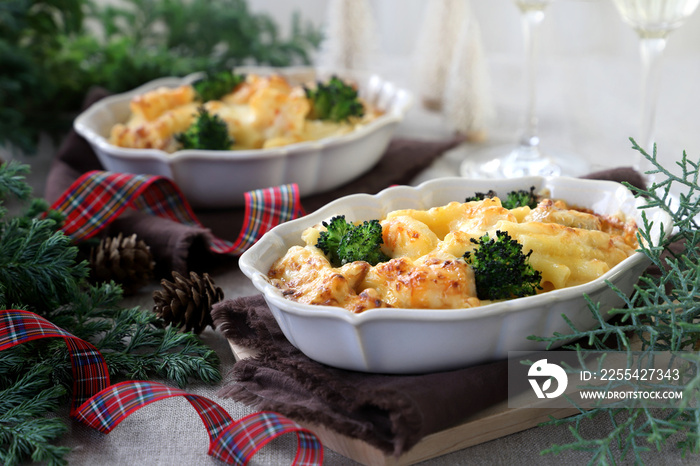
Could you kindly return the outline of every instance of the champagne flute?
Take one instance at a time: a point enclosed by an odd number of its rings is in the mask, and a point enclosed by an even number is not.
[[[580,174],[584,169],[583,161],[570,157],[543,152],[540,145],[536,107],[537,61],[541,25],[545,17],[545,9],[552,0],[513,0],[521,14],[524,42],[526,53],[525,61],[526,109],[524,128],[517,144],[491,148],[476,154],[462,162],[460,169],[462,176],[473,178],[507,178],[531,175],[539,175]]]
[[[651,155],[654,149],[654,125],[660,78],[660,64],[667,41],[669,33],[680,26],[698,7],[700,0],[613,0],[615,5],[623,20],[635,30],[640,40],[640,53],[642,65],[642,104],[639,140],[639,145]],[[640,153],[634,167],[643,171],[642,164],[644,160]]]

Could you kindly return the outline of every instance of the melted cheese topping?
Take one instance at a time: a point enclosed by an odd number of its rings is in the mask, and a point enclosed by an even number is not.
[[[346,134],[376,118],[382,113],[363,102],[365,110],[363,118],[351,117],[348,121],[340,122],[313,120],[306,119],[312,106],[301,86],[293,86],[285,79],[278,75],[265,76],[247,75],[245,82],[219,100],[207,102],[203,105],[210,114],[216,114],[227,123],[230,135],[235,142],[232,149],[237,150],[270,148]],[[133,98],[130,104],[131,116],[127,122],[114,125],[111,130],[110,143],[121,147],[136,148],[155,148],[171,153],[179,148],[174,136],[187,130],[195,120],[200,103],[196,101],[196,94],[192,86],[184,85],[176,88],[159,88]]]
[[[637,246],[635,222],[615,217],[605,217],[589,212],[569,208],[563,201],[544,200],[534,209],[522,207],[509,210],[503,207],[498,197],[479,201],[463,203],[453,202],[447,205],[426,210],[407,209],[390,212],[381,222],[383,229],[383,251],[391,260],[372,266],[365,262],[352,262],[336,269],[315,245],[324,226],[318,225],[308,229],[301,235],[306,246],[294,246],[272,266],[268,274],[271,281],[290,299],[310,304],[339,306],[354,312],[379,307],[424,308],[468,308],[486,303],[476,297],[474,271],[461,257],[476,246],[471,240],[480,238],[487,233],[493,238],[498,230],[505,231],[523,245],[523,254],[532,251],[530,262],[535,269],[541,271],[543,292],[586,283],[599,277],[633,253]]]

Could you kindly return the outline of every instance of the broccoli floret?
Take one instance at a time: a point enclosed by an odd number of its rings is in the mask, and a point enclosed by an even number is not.
[[[338,247],[338,255],[341,259],[341,264],[357,261],[364,261],[373,265],[390,260],[382,251],[380,247],[383,242],[382,231],[382,227],[378,220],[370,220],[354,227],[344,235]]]
[[[472,251],[467,251],[463,257],[474,270],[477,294],[478,299],[491,300],[507,299],[532,295],[542,288],[540,284],[542,276],[540,271],[535,270],[529,261],[532,250],[525,255],[522,251],[522,245],[506,232],[498,230],[495,239],[491,238],[486,234],[477,240],[472,237],[471,242],[478,246]]]
[[[175,135],[176,141],[180,143],[182,149],[229,150],[234,142],[228,132],[228,125],[218,115],[209,113],[204,107],[200,107],[197,115],[194,121],[186,131]]]
[[[531,186],[529,192],[524,190],[513,191],[508,194],[505,200],[502,200],[502,206],[508,209],[512,209],[518,207],[527,206],[531,208],[535,208],[538,203],[537,198],[534,192],[536,187]]]
[[[507,194],[505,198],[501,198],[501,202],[502,206],[508,209],[512,209],[517,207],[528,206],[531,208],[535,208],[538,203],[537,197],[534,193],[536,187],[532,186],[529,191],[523,190],[512,191]],[[465,202],[480,201],[489,198],[493,198],[497,196],[496,191],[490,190],[485,193],[476,191],[474,196],[465,198]]]
[[[229,71],[221,71],[213,74],[208,74],[204,77],[194,82],[192,85],[197,95],[197,99],[203,103],[212,100],[219,100],[225,95],[233,91],[237,86],[245,81],[245,75],[233,73]]]
[[[318,82],[315,88],[305,88],[306,97],[311,101],[311,109],[308,116],[309,119],[328,120],[339,122],[347,119],[352,116],[360,117],[364,115],[364,107],[361,101],[359,100],[357,91],[351,86],[347,84],[334,75],[326,84]]]
[[[485,200],[483,199],[490,198],[488,199],[495,197],[496,195],[495,191],[491,190],[489,190],[489,191],[485,193],[481,192],[475,192],[474,196],[465,198],[465,202],[480,201]]]
[[[331,263],[335,265],[340,264],[341,261],[338,255],[338,248],[342,239],[354,226],[345,220],[345,216],[342,215],[333,217],[329,222],[322,222],[323,225],[327,230],[321,233],[317,241],[316,246],[320,249],[328,256]]]
[[[347,222],[344,216],[335,216],[328,222],[322,222],[327,231],[321,232],[316,244],[328,257],[332,266],[337,267],[355,261],[365,261],[373,265],[390,259],[380,250],[383,242],[382,227],[378,220],[365,221],[361,224],[355,225]]]

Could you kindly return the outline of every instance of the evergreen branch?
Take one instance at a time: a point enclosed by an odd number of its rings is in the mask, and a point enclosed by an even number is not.
[[[194,334],[188,332],[182,333],[171,327],[164,327],[163,321],[152,312],[136,308],[119,308],[117,304],[121,294],[116,286],[109,283],[91,287],[72,298],[71,303],[63,306],[50,314],[54,322],[61,322],[64,328],[70,328],[75,336],[92,342],[104,356],[113,379],[147,379],[155,377],[171,380],[182,388],[191,380],[198,379],[210,384],[222,380],[218,367],[219,361],[215,352],[210,349]]]
[[[67,464],[65,457],[71,448],[52,445],[50,442],[54,441],[66,432],[67,428],[59,418],[35,418],[13,425],[7,425],[0,423],[0,463],[8,466],[21,464],[28,457],[37,462],[45,462],[49,465],[63,465]]]
[[[61,386],[49,386],[47,377],[51,372],[51,367],[44,365],[39,365],[33,367],[12,385],[0,390],[0,413],[3,413],[0,422],[5,423],[19,422],[29,418],[41,415],[48,411],[58,408],[58,400],[67,393]]]
[[[54,221],[32,219],[25,228],[19,219],[11,219],[0,232],[0,282],[14,285],[5,288],[0,299],[0,304],[23,303],[39,314],[46,312],[54,307],[68,296],[73,295],[82,278],[87,277],[88,272],[87,263],[76,264],[77,248],[71,245],[70,239],[61,233],[55,231]]]
[[[155,377],[171,380],[182,388],[191,380],[195,378],[210,384],[221,381],[221,375],[218,369],[219,359],[214,351],[204,346],[195,334],[187,332],[183,333],[170,326],[164,329],[153,326],[139,327],[139,331],[134,334],[139,342],[132,346],[133,337],[128,340],[109,339],[108,344],[112,351],[105,349],[105,339],[101,343],[100,348],[110,368],[110,376],[114,367],[114,376],[135,379]],[[120,334],[119,329],[115,334]]]
[[[53,386],[44,389],[31,398],[20,394],[13,394],[10,396],[6,396],[3,404],[8,405],[14,405],[6,411],[2,417],[2,423],[4,424],[25,422],[29,419],[42,416],[47,412],[55,410],[59,408],[59,400],[63,400],[66,393],[65,387],[57,386]]]
[[[20,200],[27,200],[30,196],[32,192],[31,188],[26,182],[26,176],[29,172],[29,166],[25,164],[21,164],[15,161],[11,161],[1,164],[0,175],[0,199],[5,199],[9,194]]]
[[[70,295],[67,304],[62,305],[47,313],[46,317],[61,328],[70,328],[72,334],[84,340],[93,342],[104,336],[100,336],[112,327],[112,319],[122,311],[118,304],[122,298],[122,289],[113,282],[106,282],[95,285],[91,285],[78,289],[74,294]],[[124,333],[123,337],[128,336]]]
[[[66,390],[62,386],[52,385],[48,376],[53,368],[46,364],[40,364],[33,367],[12,385],[0,391],[0,448],[0,462],[7,465],[20,463],[24,458],[29,456],[35,461],[41,461],[50,464],[65,464],[64,457],[70,448],[53,446],[49,443],[64,434],[67,428],[60,418],[44,418],[46,413],[57,410],[62,402],[66,400]]]
[[[193,356],[192,354],[184,351],[181,353],[164,353],[153,358],[153,361],[160,363],[157,374],[162,377],[172,380],[181,388],[187,385],[195,375],[205,383],[211,384],[221,381],[221,376],[217,368],[219,361],[218,357],[214,351],[210,350],[202,354]]]

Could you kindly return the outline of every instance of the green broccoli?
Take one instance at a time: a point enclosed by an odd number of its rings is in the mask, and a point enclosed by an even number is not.
[[[378,220],[370,220],[354,227],[344,235],[338,247],[338,253],[342,263],[358,261],[364,261],[373,265],[390,260],[382,251],[380,246],[383,242],[382,231],[382,227]]]
[[[361,224],[355,225],[348,223],[343,215],[334,217],[328,222],[322,222],[327,231],[322,231],[315,245],[326,254],[334,268],[355,261],[365,261],[373,265],[390,259],[380,250],[383,242],[382,227],[378,220],[365,221]]]
[[[472,238],[471,242],[478,246],[472,251],[467,251],[464,255],[465,261],[473,268],[476,282],[477,298],[484,300],[492,300],[507,299],[532,295],[542,288],[540,284],[542,276],[540,271],[535,270],[528,260],[533,251],[523,254],[522,245],[506,232],[497,230],[495,239],[490,238],[488,233],[477,239]]]
[[[513,191],[508,194],[505,200],[502,200],[502,206],[508,209],[512,209],[518,207],[527,206],[534,209],[538,203],[537,197],[534,192],[536,187],[531,186],[529,192],[524,190]]]
[[[197,115],[194,121],[186,131],[175,135],[176,141],[180,143],[182,149],[229,150],[234,142],[229,134],[227,124],[218,115],[209,113],[204,107],[200,107]]]
[[[538,201],[535,191],[535,187],[531,186],[529,191],[521,190],[515,190],[508,193],[505,198],[501,198],[502,206],[508,209],[524,206],[528,206],[531,208],[536,208]],[[476,192],[474,196],[466,198],[464,202],[481,201],[487,198],[492,198],[497,196],[496,192],[490,189],[487,193],[480,192]]]
[[[344,215],[334,217],[328,222],[323,221],[323,225],[327,230],[321,233],[317,241],[316,246],[326,254],[332,264],[340,264],[341,261],[337,252],[341,241],[347,232],[353,228],[353,224],[346,222]]]
[[[465,198],[465,202],[480,201],[485,200],[483,199],[490,198],[488,199],[495,197],[496,195],[495,191],[491,190],[489,190],[489,191],[485,193],[481,192],[475,192],[474,196]]]
[[[209,73],[192,84],[197,95],[197,99],[203,103],[212,100],[219,100],[225,95],[233,91],[237,86],[245,81],[245,75],[233,73],[229,71],[221,71],[216,73]]]
[[[311,109],[308,116],[309,119],[328,120],[338,122],[346,120],[353,116],[360,117],[364,115],[364,107],[358,96],[356,89],[345,83],[335,75],[325,84],[319,81],[315,88],[304,87],[307,98],[311,101]]]

